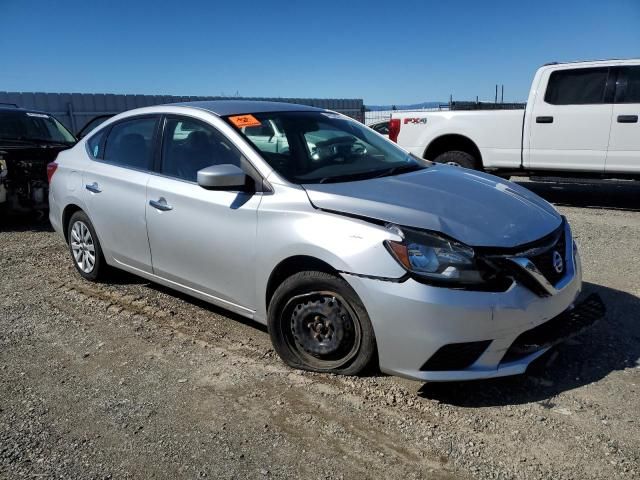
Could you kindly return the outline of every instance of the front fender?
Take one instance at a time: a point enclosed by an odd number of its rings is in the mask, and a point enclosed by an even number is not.
[[[307,256],[323,261],[338,271],[374,277],[399,278],[406,273],[385,248],[383,242],[388,239],[398,239],[395,235],[380,225],[363,220],[315,209],[310,203],[304,190],[290,187],[286,187],[290,191],[271,196],[265,196],[258,211],[256,281],[257,299],[264,299],[269,278],[274,269],[283,261],[294,256]],[[256,319],[263,322],[266,317],[266,305],[262,302],[258,302],[256,310]]]

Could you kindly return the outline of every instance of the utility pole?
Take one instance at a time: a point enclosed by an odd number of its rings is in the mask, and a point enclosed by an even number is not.
[[[504,103],[504,84],[502,84],[501,87],[501,103]]]

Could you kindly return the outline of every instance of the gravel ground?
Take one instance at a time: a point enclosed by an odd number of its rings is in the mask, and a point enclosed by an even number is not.
[[[640,478],[640,282],[640,184],[523,183],[556,204],[570,220],[582,252],[586,290],[600,292],[608,307],[607,317],[588,332],[558,347],[522,376],[491,381],[427,385],[378,374],[353,379],[290,370],[273,354],[266,329],[221,310],[122,273],[109,284],[90,284],[75,274],[62,241],[44,225],[0,221],[0,478],[298,478],[561,479]]]

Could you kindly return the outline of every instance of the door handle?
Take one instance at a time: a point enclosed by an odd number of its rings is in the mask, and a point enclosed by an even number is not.
[[[620,123],[637,123],[638,121],[638,115],[619,115],[617,118],[617,122]]]
[[[160,197],[157,201],[155,200],[151,200],[149,201],[149,205],[161,211],[169,211],[173,209],[172,205],[167,204],[166,200],[164,197]]]
[[[547,124],[553,123],[553,116],[539,116],[537,117],[536,118],[536,123],[540,123]]]
[[[85,187],[87,190],[93,193],[101,193],[102,190],[100,189],[98,183],[96,182],[91,183],[93,184],[86,184]]]

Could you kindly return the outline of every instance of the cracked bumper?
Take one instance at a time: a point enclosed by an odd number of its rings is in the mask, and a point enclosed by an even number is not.
[[[576,267],[572,276],[554,296],[541,297],[515,282],[507,292],[480,292],[448,289],[425,285],[410,279],[400,284],[348,275],[344,276],[361,298],[371,319],[377,340],[380,367],[383,372],[423,381],[454,381],[490,378],[524,373],[529,364],[548,350],[554,342],[544,344],[523,355],[504,357],[521,335],[558,316],[573,306],[582,286],[580,258],[575,254]],[[462,369],[451,370],[425,371],[422,367],[440,348],[450,344],[491,341],[488,346],[473,363]]]

